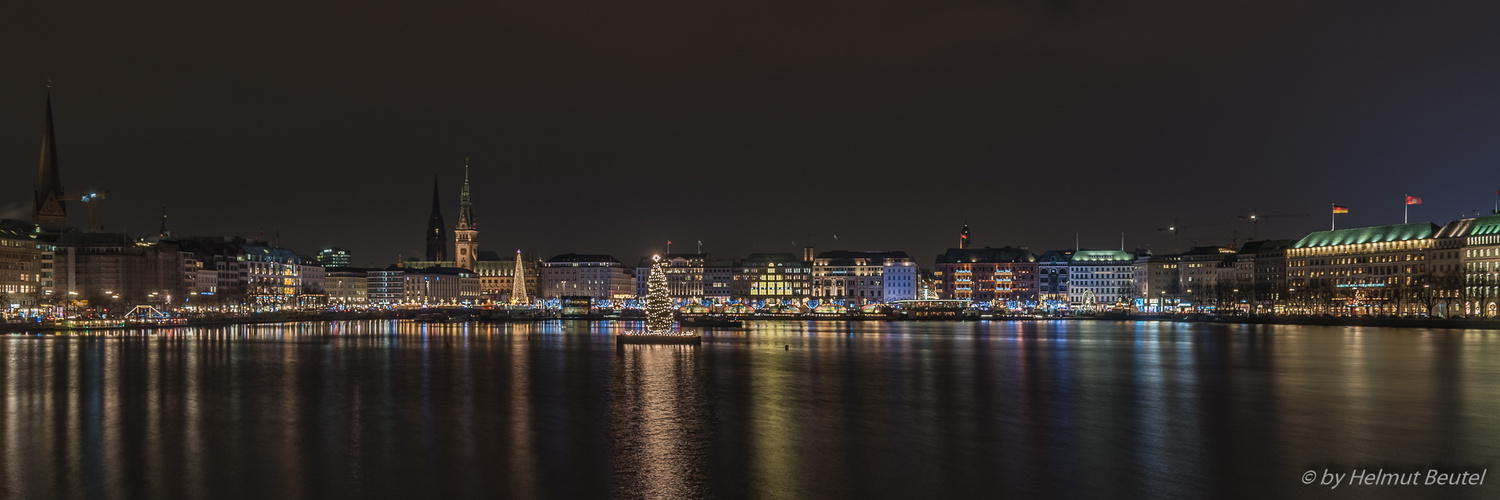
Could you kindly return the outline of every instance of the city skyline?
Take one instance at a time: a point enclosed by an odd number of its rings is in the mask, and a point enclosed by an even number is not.
[[[1405,6],[1399,19],[1362,4],[1287,7],[1260,3],[1164,14],[1150,5],[1123,11],[1100,6],[918,7],[870,6],[837,37],[825,37],[816,21],[768,38],[730,30],[703,31],[656,8],[634,15],[666,31],[655,43],[628,37],[631,18],[594,33],[547,5],[505,15],[495,7],[460,7],[432,18],[377,9],[351,14],[369,22],[310,29],[337,16],[328,11],[287,18],[259,14],[198,25],[171,24],[171,15],[142,16],[160,37],[119,36],[122,27],[43,6],[11,6],[30,24],[5,27],[17,39],[79,41],[30,45],[0,82],[0,156],[23,181],[0,187],[4,217],[26,218],[46,79],[52,78],[64,186],[111,191],[98,217],[104,229],[153,234],[164,198],[177,234],[270,237],[305,252],[338,245],[354,252],[362,265],[422,254],[420,232],[430,201],[422,186],[436,173],[452,221],[464,157],[471,158],[476,217],[486,222],[482,251],[603,252],[628,258],[664,251],[664,241],[704,241],[706,252],[740,255],[808,245],[826,249],[899,249],[925,260],[953,245],[953,232],[967,217],[977,246],[1025,245],[1037,250],[1083,247],[1148,246],[1161,252],[1173,239],[1159,229],[1177,220],[1226,221],[1215,234],[1183,232],[1184,245],[1225,243],[1252,208],[1311,216],[1264,223],[1262,238],[1295,236],[1325,227],[1320,215],[1330,202],[1352,208],[1341,224],[1365,226],[1399,222],[1404,195],[1425,198],[1411,218],[1439,223],[1492,207],[1493,168],[1500,156],[1489,144],[1500,103],[1487,89],[1497,70],[1480,63],[1498,36],[1483,26],[1492,14],[1485,5]],[[684,12],[735,24],[777,19],[776,9],[738,18],[702,5]],[[891,37],[879,21],[919,15],[931,21]],[[547,29],[502,29],[452,36],[471,19],[512,28],[534,22]],[[997,31],[964,20],[997,16],[1015,21]],[[335,58],[344,42],[370,45],[347,58]],[[87,49],[93,40],[124,40],[110,52]],[[789,46],[807,49],[788,60],[769,60]],[[380,53],[412,69],[394,73]],[[565,40],[603,51],[570,51]],[[106,78],[128,62],[129,76]]]
[[[1249,242],[1290,237],[1294,239],[1322,229],[1314,229],[1298,234],[1291,234],[1266,220],[1285,217],[1310,218],[1315,214],[1293,214],[1256,208],[1245,214],[1236,214],[1225,220],[1199,220],[1175,218],[1144,243],[1131,243],[1126,233],[1120,232],[1117,249],[1134,251],[1142,249],[1157,253],[1178,253],[1195,247],[1234,246]],[[434,175],[433,191],[427,226],[426,249],[419,251],[404,250],[388,261],[382,261],[379,256],[367,258],[368,266],[377,267],[402,260],[453,261],[459,252],[448,233],[460,228],[468,218],[474,218],[474,203],[470,202],[470,158],[463,160],[463,180],[459,195],[454,197],[458,202],[452,211],[444,209],[441,174]],[[939,258],[943,250],[973,246],[982,247],[1019,247],[1041,252],[1052,250],[1113,248],[1107,245],[1085,245],[1081,232],[1075,233],[1073,247],[1035,247],[1024,242],[982,243],[980,239],[971,239],[969,217],[965,215],[960,230],[954,232],[954,245],[939,245]],[[43,167],[34,186],[39,191],[44,184],[56,182],[58,157],[52,114],[51,85],[49,80],[41,159]],[[254,234],[218,233],[188,234],[195,237],[238,237],[267,242],[311,255],[321,250],[340,247],[336,243],[307,248],[282,243],[280,230],[273,227],[270,237],[261,226]],[[792,239],[784,252],[797,253],[810,246],[823,250],[903,250],[903,248],[877,245],[861,247],[842,246],[837,233],[828,235],[829,246],[816,246],[817,237],[810,233],[800,242]],[[23,212],[26,207],[13,207],[11,203],[0,207],[0,218],[24,221],[34,219],[34,214]],[[1359,223],[1349,224],[1349,219],[1361,220],[1351,215],[1349,204],[1330,203],[1333,216],[1344,215],[1345,227],[1361,227]],[[1411,207],[1423,205],[1421,198],[1402,194],[1402,223],[1409,219]],[[67,213],[70,227],[86,229],[90,222],[80,222],[82,205],[74,204],[78,207]],[[1450,220],[1500,213],[1500,189],[1496,189],[1496,209],[1459,214]],[[537,258],[575,252],[571,249],[546,250],[546,245],[539,245],[542,250],[536,253]],[[668,239],[643,255],[670,253],[672,240]],[[130,228],[104,228],[99,231],[125,232],[138,237],[152,234]],[[169,214],[165,206],[159,218],[153,219],[160,228],[168,227]],[[695,253],[702,250],[702,239],[687,241]],[[461,222],[446,224],[443,213],[455,214]],[[752,249],[732,254],[739,255],[775,250],[767,248]],[[437,258],[433,257],[433,244],[443,242]],[[108,190],[70,189],[68,194]],[[1153,242],[1162,238],[1169,240],[1161,247],[1154,247]],[[628,254],[608,254],[628,259],[634,257]],[[356,253],[355,263],[363,262],[360,254]],[[1378,226],[1392,223],[1376,223],[1363,226]],[[1187,235],[1173,237],[1174,231]],[[1428,220],[1441,225],[1442,220]],[[42,203],[35,197],[32,203]]]

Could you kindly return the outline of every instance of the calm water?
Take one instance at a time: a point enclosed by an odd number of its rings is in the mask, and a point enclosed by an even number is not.
[[[1107,322],[971,323],[752,323],[747,331],[715,332],[700,346],[613,346],[616,323],[557,322],[531,325],[435,325],[375,321],[177,329],[146,338],[107,339],[0,337],[5,412],[0,417],[0,498],[659,498],[1290,497],[1323,498],[1500,498],[1500,444],[1500,331],[1483,331]],[[1431,468],[1498,472],[1476,487],[1303,485],[1305,471],[1363,469],[1422,471]]]

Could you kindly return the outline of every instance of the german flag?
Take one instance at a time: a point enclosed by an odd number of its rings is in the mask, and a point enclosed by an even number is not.
[[[1334,204],[1332,207],[1334,214],[1345,214],[1349,213],[1348,207]]]

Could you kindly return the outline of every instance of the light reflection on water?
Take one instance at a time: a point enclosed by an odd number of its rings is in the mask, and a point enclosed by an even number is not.
[[[751,323],[747,330],[712,332],[701,346],[615,346],[609,335],[639,323],[432,324],[370,321],[172,329],[148,338],[0,337],[5,410],[0,421],[0,498],[183,498],[642,497],[653,498],[1042,497],[1488,497],[1489,488],[1322,490],[1299,483],[1307,469],[1464,467],[1491,464],[1500,452],[1500,332],[1482,331],[1110,322],[916,323],[799,322]]]

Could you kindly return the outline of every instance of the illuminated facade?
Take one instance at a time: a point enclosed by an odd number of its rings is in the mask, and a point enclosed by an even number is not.
[[[402,303],[405,295],[405,278],[406,268],[394,265],[384,269],[373,269],[367,271],[367,300],[371,305],[392,306]]]
[[[1074,250],[1057,250],[1046,252],[1037,258],[1038,290],[1038,302],[1040,307],[1052,310],[1070,307],[1069,266]]]
[[[336,247],[321,250],[317,255],[316,260],[317,264],[326,267],[350,267],[352,264],[352,254],[346,250]]]
[[[1114,250],[1079,250],[1074,252],[1068,266],[1068,281],[1070,306],[1074,308],[1086,308],[1103,309],[1125,304],[1130,300],[1135,274],[1135,255],[1124,251]]]
[[[608,255],[580,254],[566,254],[556,256],[543,263],[542,272],[542,289],[544,298],[558,298],[566,296],[587,296],[593,298],[595,302],[602,300],[626,300],[634,298],[635,292],[634,280],[617,259]]]
[[[669,298],[678,303],[687,302],[702,302],[705,297],[705,289],[707,282],[707,253],[670,253],[661,255],[663,270],[667,278]],[[653,263],[650,259],[642,259],[636,267],[634,277],[637,298],[644,299],[648,292],[648,282]]]
[[[878,251],[856,252],[839,250],[819,253],[812,262],[812,279],[811,292],[813,297],[840,299],[856,303],[881,302],[892,300],[907,300],[916,298],[917,277],[915,265],[905,252],[895,251]]]
[[[1420,299],[1427,293],[1429,256],[1434,248],[1439,227],[1429,222],[1315,232],[1301,239],[1287,251],[1288,289],[1294,313],[1403,314],[1425,311]]]
[[[1038,265],[1035,256],[1026,248],[1007,247],[995,248],[986,247],[978,249],[954,248],[937,257],[933,273],[939,281],[939,294],[942,299],[972,300],[977,303],[992,303],[1009,307],[1035,307],[1039,297]]]
[[[812,296],[812,263],[805,261],[790,253],[754,253],[737,262],[734,269],[731,284],[731,294],[734,299],[752,301],[772,299],[787,302],[799,302]]]
[[[1500,315],[1500,214],[1482,217],[1456,220],[1445,226],[1436,237],[1431,257],[1432,276],[1424,293],[1433,293],[1433,314],[1440,316],[1451,315],[1480,318],[1494,318]]]
[[[481,298],[481,289],[478,275],[468,270],[460,268],[443,268],[434,267],[425,269],[407,270],[404,274],[404,288],[402,303],[426,305],[470,305],[475,303]]]
[[[43,295],[41,285],[42,246],[35,238],[33,233],[18,225],[14,228],[0,227],[0,308],[9,308],[13,305],[19,308],[35,307]]]
[[[1232,248],[1215,246],[1195,247],[1180,256],[1179,271],[1183,302],[1195,308],[1201,309],[1215,307],[1232,301],[1234,286],[1232,278],[1220,283],[1220,268],[1227,264],[1232,267],[1237,258],[1237,252]]]
[[[1179,270],[1181,255],[1157,255],[1146,253],[1137,257],[1134,266],[1134,274],[1132,299],[1139,298],[1141,302],[1139,310],[1147,313],[1167,312],[1176,307],[1181,297],[1181,281]]]
[[[333,305],[362,306],[369,303],[369,271],[363,268],[343,267],[327,267],[325,271],[324,288],[328,298],[328,303]]]
[[[732,290],[734,263],[730,260],[708,260],[704,261],[703,303],[726,304],[732,297]]]
[[[261,245],[246,245],[242,247],[241,262],[242,281],[246,284],[246,303],[265,305],[281,305],[292,304],[297,296],[302,293],[302,270],[301,259],[295,252],[277,247]]]

